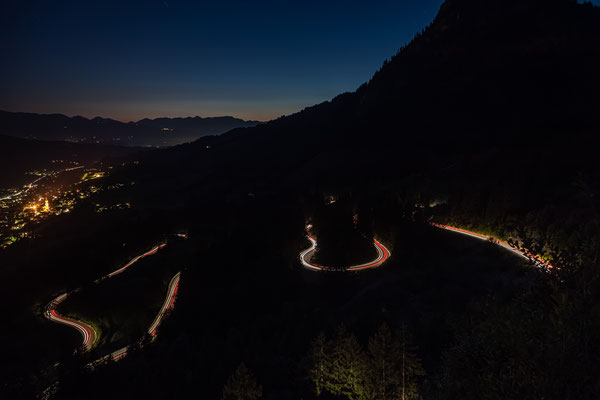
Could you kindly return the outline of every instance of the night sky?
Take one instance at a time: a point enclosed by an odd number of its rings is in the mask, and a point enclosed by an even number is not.
[[[129,2],[115,1],[27,1],[5,0],[0,7],[2,62],[0,66],[0,110],[110,117],[125,121],[162,116],[206,116],[231,115],[247,119],[268,120],[329,99],[342,92],[355,90],[360,84],[368,80],[381,64],[435,17],[442,0],[370,1],[214,1],[192,2],[174,0]]]

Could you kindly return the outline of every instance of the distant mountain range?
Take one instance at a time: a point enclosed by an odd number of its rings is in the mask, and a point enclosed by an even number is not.
[[[80,116],[70,117],[60,114],[14,113],[0,110],[0,134],[24,138],[54,141],[56,140],[83,143],[92,143],[111,144],[125,146],[170,146],[187,142],[193,141],[203,136],[220,134],[236,128],[251,127],[258,125],[260,121],[247,121],[229,116],[204,118],[198,117],[143,119],[139,121],[126,123],[110,119],[98,117],[89,119]]]

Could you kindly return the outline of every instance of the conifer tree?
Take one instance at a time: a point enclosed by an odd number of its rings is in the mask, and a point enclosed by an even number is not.
[[[364,397],[365,358],[360,345],[357,339],[354,335],[346,333],[345,329],[340,328],[334,342],[332,354],[331,373],[330,378],[326,385],[327,390],[334,395],[345,396],[351,400],[356,400]]]
[[[425,375],[425,371],[422,367],[421,362],[416,353],[416,348],[412,345],[408,331],[405,325],[402,324],[399,334],[400,378],[401,376],[400,387],[400,400],[412,400],[419,399],[420,397],[416,380],[417,377]]]
[[[367,365],[366,390],[369,399],[378,400],[389,400],[397,398],[398,390],[400,383],[400,362],[401,358],[400,345],[397,339],[394,338],[388,325],[383,323],[378,330],[369,340],[367,358]]]
[[[328,343],[325,335],[322,331],[312,342],[310,350],[310,365],[309,376],[315,387],[315,391],[318,396],[321,394],[326,384],[329,380],[329,376],[331,373],[331,364],[330,343]]]
[[[259,400],[262,396],[262,387],[258,385],[255,378],[251,374],[243,362],[241,363],[232,375],[228,379],[223,391],[222,400]]]

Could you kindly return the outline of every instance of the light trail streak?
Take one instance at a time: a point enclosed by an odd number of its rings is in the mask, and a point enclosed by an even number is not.
[[[156,246],[152,249],[147,252],[137,256],[132,259],[132,260],[122,267],[108,274],[105,279],[110,278],[123,272],[134,264],[141,259],[150,255],[157,254],[158,250],[166,246],[166,242]]]
[[[374,240],[374,245],[378,253],[378,257],[374,260],[370,262],[358,265],[352,266],[345,269],[352,271],[378,267],[390,257],[391,253],[386,247],[375,239]]]
[[[543,269],[554,269],[553,265],[539,257],[525,250],[520,249],[513,246],[504,241],[463,229],[446,225],[430,222],[431,225],[435,227],[464,235],[481,240],[488,241],[493,243],[518,256],[534,263],[534,265]]]
[[[179,285],[180,277],[179,271],[171,280],[169,284],[168,289],[167,296],[160,310],[155,319],[148,330],[148,332],[152,337],[156,336],[156,332],[158,327],[161,323],[164,318],[165,314],[173,308],[177,293]]]
[[[307,259],[309,260],[316,249],[317,243],[316,239],[309,234],[305,237],[311,242],[311,246],[300,253],[300,260],[303,266],[309,269],[316,270],[323,270],[322,266],[316,264],[310,263]]]
[[[83,168],[86,166],[82,165],[80,166],[72,167],[64,169],[63,171],[68,172],[66,171],[71,171]]]
[[[54,322],[63,324],[74,328],[81,333],[83,340],[83,347],[86,351],[91,349],[96,339],[96,333],[93,327],[81,321],[79,321],[62,316],[57,313],[55,309],[58,305],[68,297],[66,293],[53,300],[47,307],[45,313],[46,318]]]
[[[355,271],[379,267],[383,263],[391,256],[391,253],[385,246],[375,239],[374,240],[374,245],[377,251],[378,255],[376,259],[363,264],[355,265],[343,268],[344,271]],[[316,271],[331,270],[338,270],[334,268],[317,264],[310,261],[317,247],[317,241],[311,234],[307,234],[306,238],[311,242],[311,246],[300,253],[299,257],[302,265],[308,269]]]

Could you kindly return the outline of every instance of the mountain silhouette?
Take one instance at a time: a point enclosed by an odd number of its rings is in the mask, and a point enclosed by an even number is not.
[[[70,117],[60,114],[51,114],[15,113],[0,111],[0,134],[32,139],[82,142],[87,143],[98,143],[131,146],[168,146],[193,141],[202,136],[219,134],[235,128],[254,126],[261,122],[255,121],[246,121],[229,116],[201,118],[202,117],[144,119],[136,122],[125,123],[111,119],[97,117],[89,119],[80,116]]]

